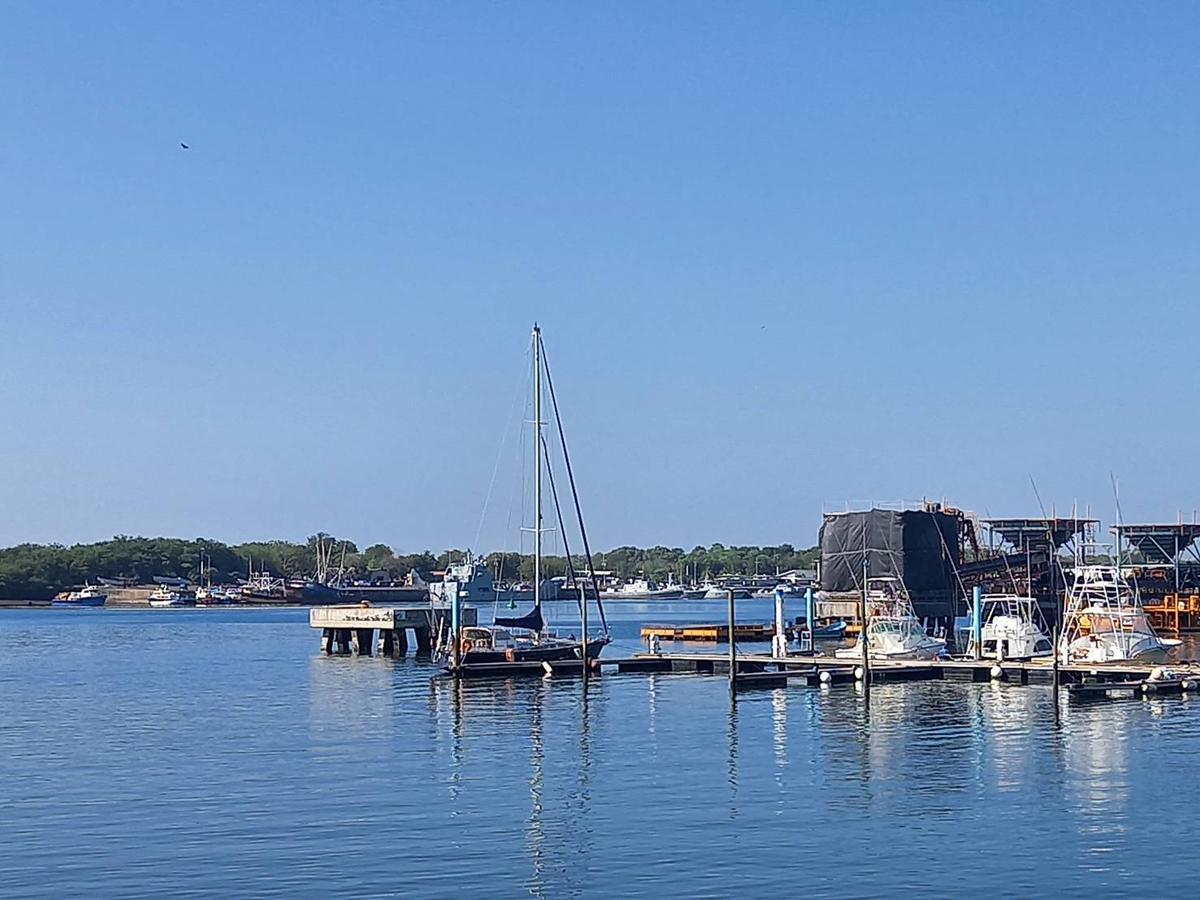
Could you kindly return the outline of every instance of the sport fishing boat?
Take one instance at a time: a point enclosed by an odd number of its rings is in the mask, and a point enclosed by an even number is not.
[[[546,441],[543,433],[542,406],[543,372],[548,386],[561,447],[561,458],[565,464],[577,515],[579,509],[552,381],[544,359],[544,349],[539,328],[535,325],[532,332],[534,440],[533,469],[533,513],[534,565],[532,592],[532,609],[520,616],[493,616],[493,626],[463,627],[457,636],[458,647],[451,646],[451,671],[458,671],[477,664],[505,662],[543,662],[598,657],[610,639],[581,516],[579,526],[588,562],[589,575],[602,625],[602,633],[593,639],[587,635],[586,612],[589,592],[582,588],[583,579],[576,576],[570,548],[566,546],[566,535],[554,477],[544,459]],[[543,483],[548,482],[558,523],[567,567],[567,582],[574,587],[583,621],[582,635],[561,635],[547,629],[542,610],[544,580],[543,573]],[[462,598],[460,592],[485,587],[477,580],[479,572],[473,568],[466,579],[447,577],[438,591],[431,590],[432,596],[456,606]],[[470,595],[475,601],[488,598]]]
[[[1074,572],[1074,582],[1068,590],[1068,599],[1059,651],[1066,661],[1076,663],[1097,663],[1127,661],[1143,663],[1161,663],[1182,641],[1158,636],[1145,615],[1138,590],[1126,578],[1119,565],[1077,565]]]
[[[105,605],[108,596],[97,589],[90,586],[86,586],[81,590],[61,593],[51,600],[51,606],[58,608],[70,608],[101,607]]]
[[[989,594],[981,597],[981,656],[987,658],[1012,659],[1026,659],[1051,655],[1053,651],[1052,640],[1046,633],[1040,608],[1035,598],[1006,594]],[[971,626],[966,650],[970,656],[975,652],[974,630]]]
[[[946,641],[929,635],[915,614],[909,596],[901,580],[890,575],[866,579],[865,592],[867,653],[871,659],[892,660],[928,659],[939,657],[945,649]],[[834,655],[839,658],[861,659],[863,655],[863,637],[861,633],[853,647],[839,648]]]
[[[149,606],[159,608],[194,606],[194,595],[183,592],[177,588],[173,588],[163,584],[149,595]]]

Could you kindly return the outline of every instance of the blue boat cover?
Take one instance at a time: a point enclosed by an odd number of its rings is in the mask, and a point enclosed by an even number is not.
[[[493,620],[495,625],[501,627],[525,629],[536,632],[541,632],[545,625],[539,606],[535,606],[529,613],[519,617],[497,617]]]

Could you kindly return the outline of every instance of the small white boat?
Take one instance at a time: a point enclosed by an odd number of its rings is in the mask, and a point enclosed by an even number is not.
[[[1079,565],[1075,570],[1073,583],[1068,592],[1068,602],[1059,649],[1066,661],[1076,663],[1100,663],[1126,661],[1136,661],[1140,663],[1161,663],[1180,644],[1180,640],[1159,637],[1145,615],[1138,591],[1128,581],[1119,567],[1102,565]]]
[[[149,606],[158,608],[190,606],[194,601],[194,597],[179,590],[163,585],[149,594]]]
[[[867,641],[867,653],[871,659],[892,660],[926,659],[937,658],[945,650],[946,640],[929,636],[916,615],[902,581],[892,576],[869,578],[865,584],[867,624],[865,634]],[[836,650],[834,656],[845,659],[861,659],[863,655],[862,634],[853,646]]]
[[[704,595],[704,599],[714,600],[719,599],[727,599],[731,590],[733,591],[734,599],[750,599],[750,593],[747,589],[737,587],[729,588],[716,584],[710,584],[706,589]]]
[[[983,595],[981,599],[981,656],[987,658],[1014,659],[1026,659],[1051,655],[1054,651],[1051,639],[1046,633],[1040,609],[1035,599],[1009,594]],[[974,631],[971,627],[967,647],[968,655],[975,655]]]

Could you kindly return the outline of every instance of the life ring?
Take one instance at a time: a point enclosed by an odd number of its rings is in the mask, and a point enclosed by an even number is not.
[[[461,650],[464,654],[470,651],[473,645],[471,639],[467,638],[464,638],[461,643]]]

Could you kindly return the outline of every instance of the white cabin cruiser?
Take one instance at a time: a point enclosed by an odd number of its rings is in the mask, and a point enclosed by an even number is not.
[[[1075,568],[1074,581],[1068,592],[1068,602],[1059,649],[1065,661],[1075,663],[1098,663],[1128,661],[1143,663],[1161,663],[1180,644],[1180,640],[1159,637],[1147,619],[1137,590],[1126,578],[1119,567],[1104,565],[1080,565]]]
[[[164,585],[151,592],[148,599],[149,605],[156,608],[179,607],[194,605],[194,595],[185,593],[177,588],[172,588]]]
[[[892,575],[866,579],[865,591],[867,653],[871,659],[892,660],[925,659],[937,658],[945,650],[946,640],[929,636],[917,617],[902,582]],[[861,659],[863,655],[862,634],[854,645],[834,651],[836,657],[846,659]]]
[[[1040,608],[1035,598],[1006,594],[989,594],[981,597],[981,656],[987,658],[1010,659],[1026,659],[1051,655],[1053,651],[1052,639],[1046,634]],[[974,632],[972,627],[967,647],[969,656],[975,654]]]

